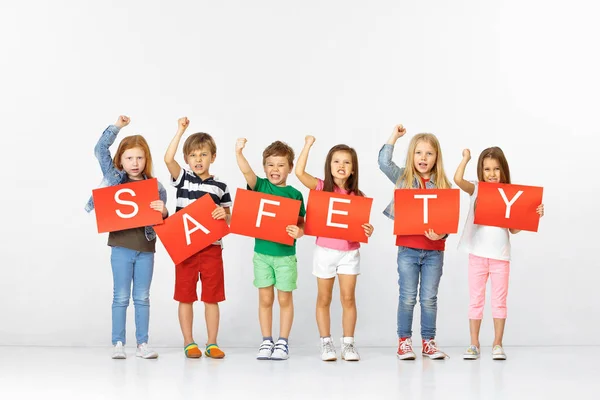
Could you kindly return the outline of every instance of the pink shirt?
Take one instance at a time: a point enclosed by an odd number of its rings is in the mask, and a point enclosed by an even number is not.
[[[360,242],[353,242],[341,239],[330,238],[320,237],[316,237],[316,244],[319,246],[336,250],[343,251],[357,250],[360,246]],[[336,185],[334,185],[334,192],[342,194],[349,194],[347,190],[343,190]],[[314,189],[317,190],[322,191],[324,186],[324,181],[317,178],[318,182],[317,187]],[[352,192],[351,195],[355,195]]]

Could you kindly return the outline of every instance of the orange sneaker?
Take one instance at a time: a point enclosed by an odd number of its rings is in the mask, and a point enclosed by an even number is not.
[[[205,355],[208,357],[217,359],[221,359],[225,357],[225,353],[219,348],[217,344],[208,344],[206,347],[205,351]]]
[[[198,347],[196,343],[193,342],[184,347],[184,351],[187,358],[200,358],[202,355],[202,353]]]

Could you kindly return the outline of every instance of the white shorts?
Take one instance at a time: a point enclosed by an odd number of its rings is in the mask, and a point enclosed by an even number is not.
[[[335,277],[336,274],[351,275],[356,275],[360,274],[360,254],[359,249],[344,251],[326,248],[316,245],[313,258],[313,275],[319,278],[327,279]]]

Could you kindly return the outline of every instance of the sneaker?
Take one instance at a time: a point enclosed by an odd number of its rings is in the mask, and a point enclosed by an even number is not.
[[[126,354],[125,352],[123,343],[119,340],[116,345],[114,345],[112,357],[112,359],[126,359]]]
[[[411,338],[399,338],[399,344],[397,354],[398,359],[403,360],[414,360],[416,357],[412,347],[412,342]]]
[[[354,345],[354,337],[343,337],[341,340],[341,344],[342,348],[341,353],[341,358],[346,361],[359,361],[360,357]]]
[[[136,357],[140,357],[146,359],[153,359],[158,358],[158,353],[150,348],[148,347],[147,343],[142,343],[137,346],[136,355]]]
[[[422,353],[423,355],[435,360],[439,359],[443,359],[448,358],[446,354],[438,349],[434,339],[433,338],[427,341],[422,339]]]
[[[259,348],[259,350],[256,358],[259,360],[267,360],[271,359],[272,353],[273,353],[274,345],[273,341],[269,340],[264,340]]]
[[[321,338],[320,351],[321,349],[321,357],[322,361],[335,361],[337,358],[334,345],[332,340],[330,336],[325,338]]]
[[[289,357],[289,349],[288,344],[285,340],[281,339],[279,339],[274,346],[273,351],[271,355],[271,360],[287,360]]]
[[[492,354],[492,358],[495,360],[506,360],[506,355],[502,347],[503,346],[497,345],[493,347]]]
[[[475,360],[479,358],[480,356],[480,350],[474,345],[470,345],[467,349],[463,355],[463,359],[468,360]]]

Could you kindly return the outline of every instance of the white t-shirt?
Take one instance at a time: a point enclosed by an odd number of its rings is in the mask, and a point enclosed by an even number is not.
[[[464,230],[458,245],[458,249],[480,257],[510,261],[511,248],[509,234],[509,230],[504,228],[474,224],[474,211],[478,193],[478,182],[472,182],[476,186],[471,197],[469,213],[465,225]]]

